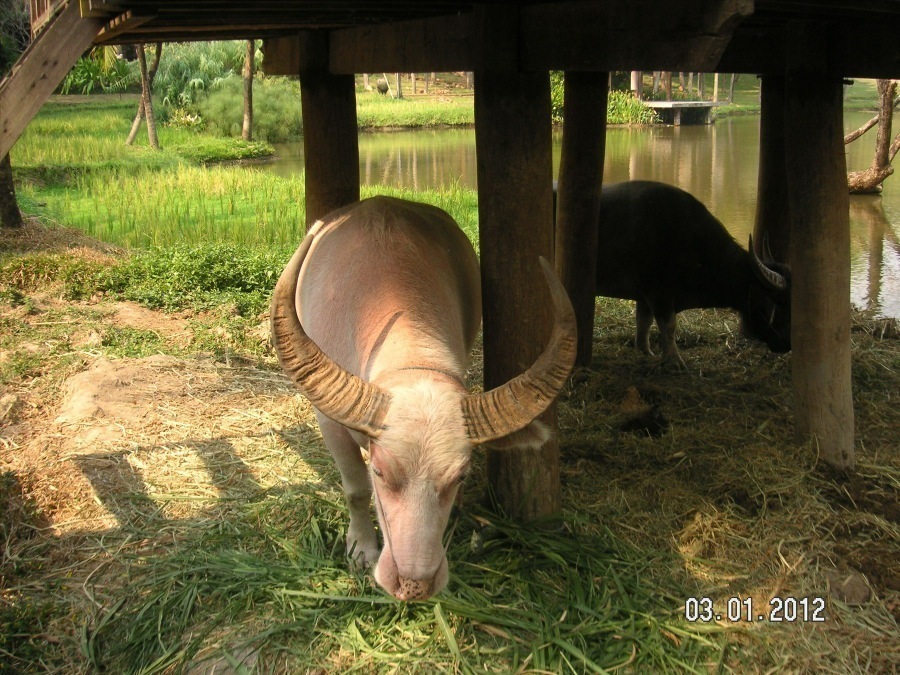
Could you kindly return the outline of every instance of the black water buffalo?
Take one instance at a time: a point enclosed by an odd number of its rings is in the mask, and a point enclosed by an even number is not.
[[[661,336],[663,359],[684,367],[675,343],[676,314],[684,309],[717,307],[737,309],[742,319],[742,332],[747,336],[762,341],[774,352],[790,351],[790,268],[771,261],[763,263],[753,251],[752,238],[749,252],[741,247],[703,204],[687,192],[673,186],[651,181],[631,181],[602,187],[596,286],[596,295],[636,300],[636,347],[649,354],[649,329],[655,317]]]

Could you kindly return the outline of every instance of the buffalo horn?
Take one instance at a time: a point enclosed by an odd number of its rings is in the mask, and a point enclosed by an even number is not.
[[[768,267],[765,264],[758,256],[753,245],[752,235],[750,235],[748,248],[752,258],[757,276],[765,283],[774,290],[779,291],[783,291],[787,289],[787,283],[784,276]]]
[[[542,256],[539,260],[548,284],[554,310],[554,325],[548,345],[532,366],[526,371],[505,384],[484,393],[467,395],[463,401],[463,412],[469,439],[474,443],[483,443],[501,438],[523,428],[548,408],[569,376],[576,357],[576,321],[573,308],[566,292],[547,261]]]
[[[318,410],[338,423],[367,435],[371,438],[377,438],[383,430],[383,421],[390,403],[390,394],[344,369],[327,356],[304,331],[297,313],[295,300],[300,270],[315,237],[315,231],[306,236],[284,270],[274,290],[270,308],[271,332],[274,346],[283,370]]]

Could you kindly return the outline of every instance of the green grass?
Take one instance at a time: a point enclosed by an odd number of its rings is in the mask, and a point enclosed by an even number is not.
[[[626,664],[636,672],[705,672],[705,664],[718,662],[722,647],[709,638],[720,629],[686,624],[677,610],[688,589],[671,576],[658,577],[651,569],[665,568],[669,553],[632,549],[606,530],[567,514],[567,529],[535,534],[481,510],[460,513],[450,547],[451,577],[447,591],[429,602],[400,605],[375,587],[369,576],[349,570],[343,553],[346,516],[339,489],[322,490],[308,483],[268,492],[229,508],[225,529],[198,523],[175,548],[160,556],[122,556],[118,562],[141,569],[92,620],[95,629],[82,634],[82,650],[94,667],[126,672],[158,673],[206,658],[216,662],[254,653],[261,665],[276,657],[290,670],[325,666],[337,672],[511,672],[524,668],[538,672],[600,672]]]
[[[393,99],[387,96],[382,96],[376,92],[362,92],[357,95],[357,114],[358,126],[362,129],[370,129],[386,127],[424,127],[466,125],[474,124],[474,105],[472,96],[452,96],[438,101],[431,99],[415,98]]]
[[[161,152],[149,149],[144,126],[132,148],[123,143],[129,133],[137,104],[132,100],[121,101],[104,99],[103,102],[80,104],[51,103],[44,106],[11,151],[11,160],[17,173],[25,178],[36,176],[56,183],[77,173],[101,173],[107,169],[140,170],[168,170],[185,163],[202,163],[272,155],[273,149],[264,143],[248,143],[236,138],[216,138],[200,135],[194,130],[158,124],[158,130]]]

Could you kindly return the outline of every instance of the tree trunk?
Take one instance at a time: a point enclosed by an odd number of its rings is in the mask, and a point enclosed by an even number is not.
[[[152,148],[159,149],[159,146],[154,115],[152,106],[151,87],[147,67],[144,45],[140,44],[138,50],[138,59],[141,73],[142,91],[142,105],[147,123],[149,143]]]
[[[6,154],[0,161],[0,227],[5,228],[17,228],[22,227],[23,223],[22,216],[17,203],[10,159],[9,154]]]
[[[133,145],[145,114],[144,108],[143,97],[142,95],[132,127],[125,143],[127,145]],[[151,89],[160,63],[162,44],[161,42],[156,44],[156,50],[153,62],[148,73],[148,77]],[[137,54],[138,49],[138,45],[131,45]]]
[[[737,74],[731,73],[728,102],[729,104],[733,103],[734,99],[734,92],[735,84],[738,78]]]
[[[245,58],[243,72],[243,116],[242,139],[246,141],[252,141],[253,111],[253,77],[255,53],[255,41],[251,39],[247,41]]]
[[[414,96],[417,92],[416,83],[416,74],[414,73],[410,73],[411,87],[411,91]]]
[[[713,102],[718,102],[719,78],[719,74],[717,71],[714,75],[714,80],[713,85],[714,89],[713,94],[713,99],[712,97]]]
[[[880,100],[880,110],[877,120],[878,127],[875,152],[872,163],[869,168],[863,171],[851,172],[848,176],[848,185],[850,193],[869,193],[881,191],[881,183],[893,173],[891,146],[892,120],[897,84],[889,80],[878,79],[877,84]],[[844,137],[845,144],[865,132],[858,130]],[[872,126],[863,125],[866,130]]]
[[[396,87],[397,93],[396,98],[401,99],[403,98],[401,78],[401,73],[397,72],[396,74]]]

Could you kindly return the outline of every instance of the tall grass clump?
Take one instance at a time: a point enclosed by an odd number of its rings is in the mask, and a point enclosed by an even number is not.
[[[609,91],[607,105],[607,124],[652,124],[658,121],[658,117],[654,110],[646,106],[637,98],[633,96],[631,92],[613,89]],[[552,118],[555,123],[562,123],[564,115],[564,73],[554,71],[550,73],[551,95],[551,110]]]
[[[198,42],[165,44],[158,72],[154,81],[154,92],[166,106],[174,108],[191,106],[197,102],[202,94],[209,91],[216,82],[235,74],[240,74],[243,68],[245,44],[243,41],[220,41],[216,42]],[[258,54],[257,63],[261,62],[261,55]]]
[[[254,107],[253,120],[253,133],[255,138],[275,143],[296,139],[302,136],[302,116],[298,81],[279,77],[259,77],[254,81],[253,100]],[[207,131],[218,136],[240,136],[243,118],[243,82],[241,77],[235,75],[223,78],[213,85],[207,95],[200,99],[197,106]]]
[[[14,169],[21,177],[37,179],[40,183],[71,184],[77,175],[96,174],[110,171],[173,170],[182,162],[203,163],[260,157],[273,154],[273,149],[265,143],[248,143],[238,139],[226,139],[200,135],[197,131],[179,127],[161,126],[158,131],[162,151],[149,149],[145,136],[140,136],[134,146],[124,145],[137,105],[134,101],[125,101],[96,104],[48,104],[28,127],[11,152]]]
[[[474,99],[469,96],[453,96],[441,101],[414,98],[392,99],[374,92],[357,93],[357,121],[360,129],[372,129],[384,127],[425,127],[470,125],[474,124]]]
[[[120,170],[78,175],[69,189],[51,189],[40,192],[45,203],[44,214],[106,242],[137,248],[173,245],[177,243],[196,245],[206,243],[229,242],[242,245],[292,246],[300,240],[303,230],[305,191],[302,177],[283,178],[248,169],[215,166],[206,168],[182,164],[170,171]]]
[[[105,93],[120,93],[140,83],[140,77],[137,61],[128,61],[121,57],[116,46],[94,47],[88,54],[80,58],[66,76],[59,89],[62,94],[77,94],[88,95],[100,89]]]
[[[609,92],[607,107],[607,124],[652,124],[658,121],[658,116],[654,110],[646,106],[630,92],[617,90]]]

